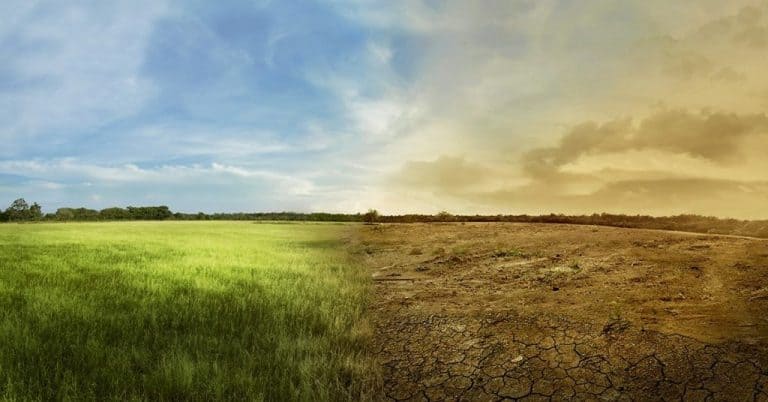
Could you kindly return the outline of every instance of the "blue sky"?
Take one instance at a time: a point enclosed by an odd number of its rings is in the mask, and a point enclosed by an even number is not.
[[[47,212],[63,206],[104,207],[165,204],[178,211],[363,211],[372,206],[385,212],[544,213],[638,212],[660,214],[688,212],[750,217],[759,214],[768,196],[768,168],[760,154],[767,143],[760,117],[768,103],[763,42],[768,31],[768,9],[751,1],[611,1],[601,0],[481,1],[189,1],[3,1],[0,10],[0,204],[21,197],[41,203]],[[721,127],[739,164],[706,151],[710,127],[731,115],[737,122]]]
[[[20,196],[39,200],[47,210],[66,205],[96,206],[163,203],[182,210],[212,210],[306,209],[329,205],[327,198],[354,186],[360,169],[350,156],[364,153],[378,141],[360,132],[366,124],[376,125],[377,101],[383,93],[408,84],[410,70],[419,57],[395,34],[363,25],[337,11],[336,5],[307,1],[129,2],[4,2],[0,52],[4,61],[0,73],[0,101],[3,106],[0,157],[3,162],[0,191],[4,199]],[[398,46],[407,58],[395,54]]]

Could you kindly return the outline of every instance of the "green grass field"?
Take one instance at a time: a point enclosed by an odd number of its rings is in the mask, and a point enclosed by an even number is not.
[[[0,225],[0,396],[5,400],[353,400],[370,398],[377,369],[366,352],[372,332],[365,319],[370,277],[346,255],[339,241],[350,226],[329,224],[257,224],[246,222],[139,222],[131,223],[13,224]]]

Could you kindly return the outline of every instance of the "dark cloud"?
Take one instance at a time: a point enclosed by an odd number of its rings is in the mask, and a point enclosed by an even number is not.
[[[663,110],[634,124],[628,119],[615,120],[600,124],[589,122],[577,125],[566,133],[555,147],[534,149],[523,155],[522,166],[526,173],[534,177],[550,176],[558,172],[562,166],[583,156],[637,150],[657,150],[697,157],[720,163],[726,163],[738,160],[745,140],[749,137],[768,134],[768,116],[761,114],[712,113],[708,112],[693,113],[685,110]]]
[[[694,33],[693,38],[709,41],[718,41],[725,40],[732,44],[744,46],[757,49],[764,49],[768,43],[768,20],[766,17],[766,11],[768,11],[768,3],[761,6],[747,6],[742,8],[737,14],[714,20],[704,25]]]
[[[744,81],[746,80],[746,75],[738,71],[731,67],[722,67],[715,72],[711,75],[711,79],[715,81],[735,82]]]
[[[714,70],[714,63],[707,57],[695,52],[670,51],[665,55],[662,70],[666,73],[679,78],[689,79],[699,75],[708,75]]]
[[[752,62],[762,63],[764,50],[768,47],[768,2],[763,5],[743,7],[738,13],[714,19],[685,34],[677,36],[662,34],[642,39],[633,44],[630,58],[636,69],[644,72],[655,69],[674,80],[685,81],[701,78],[717,81],[741,82],[747,79],[745,64]]]

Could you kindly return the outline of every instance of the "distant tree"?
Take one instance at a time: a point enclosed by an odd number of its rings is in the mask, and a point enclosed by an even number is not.
[[[55,217],[56,220],[65,221],[73,220],[74,221],[90,221],[97,220],[99,215],[99,211],[80,207],[82,208],[58,208]]]
[[[130,213],[125,209],[117,207],[110,208],[102,209],[99,213],[99,218],[102,220],[123,220],[130,219]]]
[[[83,208],[79,208],[73,209],[74,219],[80,221],[93,221],[98,220],[99,216],[99,211],[93,209]]]
[[[171,218],[173,214],[167,206],[138,207],[129,206],[127,209],[130,219],[139,220],[162,220]]]
[[[30,213],[30,208],[27,202],[23,198],[19,198],[12,203],[5,211],[9,221],[21,221],[29,219]]]
[[[34,202],[30,208],[29,207],[28,219],[33,220],[40,220],[43,218],[42,209],[40,205],[35,202],[35,204]]]
[[[377,210],[375,209],[369,209],[363,216],[363,218],[364,222],[368,224],[372,224],[377,222],[379,218],[379,214]]]
[[[440,211],[436,216],[438,221],[443,222],[447,222],[452,221],[454,220],[454,216],[450,213],[446,211]]]
[[[55,214],[55,219],[61,221],[66,221],[73,220],[75,217],[74,210],[71,208],[58,208]]]
[[[154,219],[163,220],[171,218],[173,215],[172,210],[171,212],[169,208],[170,207],[162,205],[164,206],[155,207]]]

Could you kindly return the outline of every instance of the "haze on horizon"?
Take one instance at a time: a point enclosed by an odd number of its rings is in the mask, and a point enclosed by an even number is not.
[[[165,204],[178,211],[305,211],[358,212],[373,207],[384,213],[571,213],[602,212],[663,215],[690,213],[741,218],[768,218],[768,1],[555,1],[222,1],[102,1],[3,1],[0,8],[0,200],[4,205],[19,197],[40,202],[48,212],[64,206],[102,207]]]

